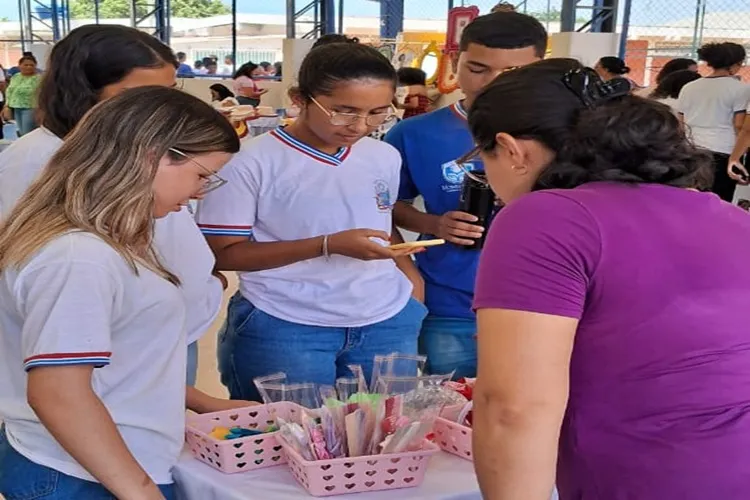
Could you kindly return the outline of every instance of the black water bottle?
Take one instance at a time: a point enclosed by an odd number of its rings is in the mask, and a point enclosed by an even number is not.
[[[475,240],[474,244],[463,247],[470,250],[478,250],[483,248],[492,218],[495,211],[495,195],[486,180],[486,174],[482,171],[472,171],[471,173],[464,176],[461,193],[459,210],[474,215],[478,219],[474,224],[484,227],[483,236]]]

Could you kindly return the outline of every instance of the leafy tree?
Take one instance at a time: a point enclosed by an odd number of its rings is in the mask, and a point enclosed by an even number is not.
[[[219,0],[171,0],[172,17],[202,18],[231,13],[230,8]],[[99,18],[128,18],[131,14],[131,0],[99,0]],[[72,18],[86,18],[91,19],[95,17],[95,5],[94,0],[70,0],[70,10]],[[136,3],[136,15],[140,17],[147,15],[152,9],[151,2],[140,0]]]

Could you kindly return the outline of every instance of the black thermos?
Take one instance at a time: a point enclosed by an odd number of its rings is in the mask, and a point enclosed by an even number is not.
[[[489,228],[492,219],[495,211],[495,202],[496,196],[486,181],[486,175],[484,171],[472,171],[470,175],[465,175],[462,186],[459,211],[468,213],[477,217],[478,221],[473,224],[482,226],[485,230],[481,238],[475,240],[473,245],[463,247],[472,250],[477,250],[483,248]]]

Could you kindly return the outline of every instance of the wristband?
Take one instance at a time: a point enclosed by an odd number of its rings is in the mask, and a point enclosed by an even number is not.
[[[329,235],[325,235],[323,239],[323,256],[326,260],[330,260],[329,245]]]

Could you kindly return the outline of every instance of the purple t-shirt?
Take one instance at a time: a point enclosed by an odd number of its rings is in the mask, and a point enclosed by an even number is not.
[[[575,189],[535,192],[510,203],[495,219],[481,258],[474,306],[537,312],[580,319],[571,364],[570,398],[561,436],[557,479],[561,500],[744,500],[750,498],[750,215],[710,194],[663,186],[592,183]]]

